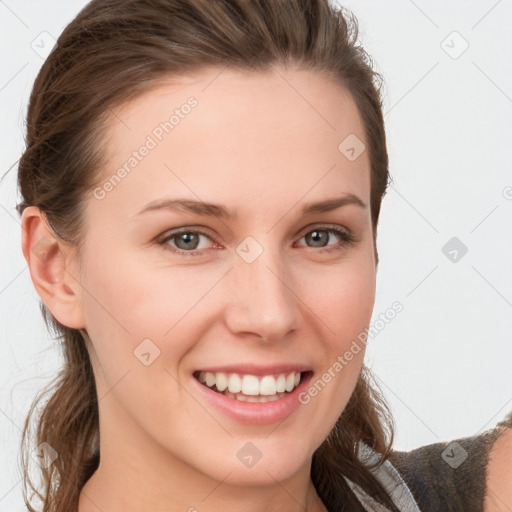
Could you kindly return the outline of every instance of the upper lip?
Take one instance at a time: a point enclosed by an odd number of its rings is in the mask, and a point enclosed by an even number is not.
[[[236,373],[240,374],[260,376],[278,374],[287,374],[294,371],[299,372],[303,372],[312,371],[310,366],[302,364],[295,364],[291,363],[270,365],[265,366],[248,363],[242,363],[240,364],[235,364],[214,366],[201,368],[196,372],[205,372],[216,373],[221,372],[228,373]]]

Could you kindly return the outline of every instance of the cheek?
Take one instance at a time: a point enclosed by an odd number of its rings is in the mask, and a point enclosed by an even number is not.
[[[364,340],[371,318],[375,296],[375,268],[370,252],[363,258],[360,253],[344,260],[339,266],[329,268],[320,286],[302,287],[309,304],[313,304],[314,316],[322,321],[324,337],[321,349],[324,353],[323,366],[314,378],[301,400],[304,405],[312,404],[319,417],[323,418],[317,434],[317,441],[321,442],[344,409],[356,385],[362,366],[366,347]]]
[[[212,313],[215,299],[205,297],[225,271],[215,273],[205,268],[202,272],[199,267],[171,266],[166,263],[151,267],[137,255],[130,257],[112,250],[92,257],[89,253],[85,279],[82,284],[84,292],[84,312],[88,334],[93,341],[97,360],[96,365],[101,367],[98,386],[106,392],[129,371],[129,380],[141,379],[147,386],[156,385],[158,378],[170,379],[168,374],[157,376],[167,369],[174,375],[182,358],[208,330],[208,320]]]
[[[86,277],[83,286],[88,292],[85,297],[91,321],[104,323],[114,330],[119,330],[135,338],[142,338],[154,336],[161,338],[179,322],[201,299],[213,285],[218,278],[210,272],[202,272],[194,267],[173,266],[164,259],[152,266],[142,256],[110,252],[112,253],[97,255],[88,266]]]
[[[330,350],[341,350],[369,326],[373,309],[375,297],[375,269],[374,262],[370,249],[367,253],[355,252],[338,264],[325,267],[307,275],[302,278],[301,292],[303,299],[316,315],[322,320],[327,337],[330,341]]]

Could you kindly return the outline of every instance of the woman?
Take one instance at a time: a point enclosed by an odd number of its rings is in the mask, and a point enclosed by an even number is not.
[[[493,510],[482,479],[492,446],[488,490],[505,504],[512,504],[506,458],[511,454],[509,429],[499,428],[458,444],[468,454],[468,463],[460,462],[461,451],[446,452],[461,463],[448,465],[433,445],[407,454],[392,451],[393,428],[389,411],[363,363],[364,342],[352,348],[370,322],[375,295],[376,237],[380,206],[388,181],[388,160],[379,92],[367,54],[356,45],[356,20],[322,1],[101,0],[91,2],[65,29],[38,76],[29,104],[27,147],[19,163],[24,254],[47,321],[62,337],[66,363],[39,421],[36,439],[40,449],[44,511],[216,510],[286,511],[398,510]],[[458,481],[468,483],[470,495],[457,488]]]

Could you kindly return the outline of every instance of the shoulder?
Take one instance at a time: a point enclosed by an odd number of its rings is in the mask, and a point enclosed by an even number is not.
[[[483,509],[486,498],[486,473],[491,451],[496,454],[492,462],[496,473],[500,475],[507,458],[496,443],[503,433],[503,429],[495,428],[479,435],[423,446],[410,451],[392,451],[388,459],[402,477],[423,512],[437,512],[441,510],[455,512],[500,512],[495,508]],[[496,476],[491,476],[494,483],[493,492],[499,492],[506,483]],[[508,512],[511,508],[503,508]],[[506,442],[510,443],[510,436]]]
[[[503,512],[512,510],[512,428],[503,427],[501,434],[494,444],[490,453],[487,469],[487,485],[483,511],[486,512]]]

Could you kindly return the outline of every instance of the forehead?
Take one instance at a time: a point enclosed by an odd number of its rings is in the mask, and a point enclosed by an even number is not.
[[[209,69],[193,75],[177,78],[167,77],[142,95],[118,108],[109,116],[105,166],[102,184],[111,184],[101,208],[111,206],[133,214],[150,201],[173,194],[206,201],[231,203],[243,208],[245,201],[253,197],[269,198],[296,203],[302,196],[306,202],[334,194],[353,193],[368,203],[370,184],[369,161],[363,124],[355,102],[347,91],[318,72],[278,67],[266,72],[241,72],[228,69]],[[360,155],[353,159],[354,152],[346,154],[347,146],[353,146]]]

